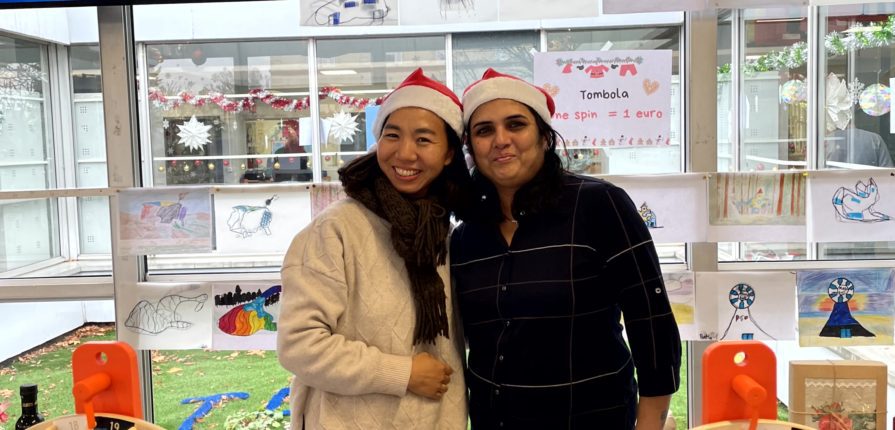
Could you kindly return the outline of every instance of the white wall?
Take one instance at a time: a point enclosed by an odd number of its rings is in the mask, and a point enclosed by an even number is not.
[[[102,301],[73,301],[30,303],[0,303],[0,314],[4,333],[3,340],[0,344],[0,361],[4,361],[32,348],[81,326],[86,322],[110,322],[114,320],[114,307],[111,300]]]
[[[222,39],[234,40],[260,38],[298,37],[299,33],[299,0],[278,0],[272,1],[213,3],[214,13],[209,13],[209,4],[134,5],[134,36],[136,41],[144,41]]]

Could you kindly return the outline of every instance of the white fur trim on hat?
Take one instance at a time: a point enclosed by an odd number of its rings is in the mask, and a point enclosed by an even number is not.
[[[381,106],[373,126],[373,130],[377,139],[381,133],[386,118],[396,110],[406,107],[416,107],[428,110],[440,117],[444,121],[460,136],[463,132],[462,110],[460,106],[444,94],[434,89],[420,85],[411,85],[398,88],[389,94]]]
[[[480,80],[473,84],[467,89],[462,98],[463,106],[463,117],[464,123],[468,123],[472,115],[479,106],[488,102],[498,99],[510,99],[524,104],[532,108],[541,118],[545,123],[550,124],[552,115],[548,106],[547,96],[534,86],[524,81],[510,77],[499,76]]]

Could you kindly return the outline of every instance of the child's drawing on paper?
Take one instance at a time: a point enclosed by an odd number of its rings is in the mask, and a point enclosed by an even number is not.
[[[804,175],[797,173],[719,173],[713,175],[710,181],[710,222],[714,225],[799,225],[805,223],[806,184]]]
[[[311,199],[312,217],[316,217],[318,215],[331,204],[339,200],[344,199],[347,195],[345,194],[341,184],[331,184],[326,183],[322,184],[314,184],[311,188]]]
[[[671,272],[662,274],[665,286],[676,322],[677,322],[682,340],[699,340],[695,322],[695,314],[694,279],[693,272]]]
[[[143,282],[135,283],[125,283],[120,287],[124,293],[116,295],[116,311],[118,326],[119,340],[127,342],[137,349],[186,349],[207,348],[211,346],[212,330],[211,324],[212,309],[208,301],[211,295],[210,284],[158,283]]]
[[[208,298],[208,294],[200,294],[192,297],[176,294],[165,296],[153,303],[147,300],[140,300],[131,310],[125,322],[125,326],[132,331],[146,335],[157,335],[169,329],[185,330],[193,326],[193,322],[189,321],[178,312],[178,308],[182,305],[186,307],[192,306],[193,316],[200,311]]]
[[[854,296],[854,284],[848,279],[843,277],[839,277],[832,282],[828,288],[828,295],[833,302],[832,310],[826,324],[824,326],[819,335],[826,337],[832,337],[849,338],[855,336],[861,336],[874,337],[875,335],[866,329],[853,317],[849,308],[848,303]]]
[[[893,341],[893,314],[895,314],[895,269],[851,269],[849,270],[834,270],[800,271],[798,275],[798,293],[800,345],[804,346],[861,345],[891,345]]]
[[[119,194],[120,246],[123,254],[150,254],[204,252],[211,250],[211,207],[210,196],[207,190],[176,190],[136,189],[125,191]]]
[[[233,206],[232,210],[227,222],[230,231],[236,234],[237,237],[244,238],[250,237],[260,231],[269,236],[273,234],[270,228],[273,217],[270,207],[271,203],[279,197],[276,194],[265,200],[264,206],[241,205]]]
[[[639,213],[647,228],[652,229],[663,228],[663,226],[658,225],[657,215],[647,204],[647,202],[643,202],[640,207]]]
[[[213,288],[215,305],[214,312],[215,327],[213,333],[213,345],[215,349],[275,349],[277,324],[279,317],[281,286],[264,284],[215,284]]]
[[[277,285],[268,289],[250,301],[233,308],[221,317],[218,321],[218,326],[222,332],[236,336],[249,336],[256,333],[261,330],[276,331],[277,327],[274,316],[266,311],[266,307],[278,302],[281,286]]]
[[[727,326],[721,335],[720,340],[753,340],[755,337],[755,332],[759,331],[770,339],[776,339],[761,328],[758,322],[752,314],[751,308],[756,299],[756,294],[754,289],[750,285],[743,283],[739,283],[728,291],[728,300],[733,310]]]
[[[880,198],[879,188],[873,177],[870,177],[867,184],[860,180],[855,185],[854,189],[849,189],[845,187],[841,187],[833,194],[832,203],[838,221],[845,222],[856,222],[871,223],[891,220],[890,216],[876,210],[874,206],[879,202]]]

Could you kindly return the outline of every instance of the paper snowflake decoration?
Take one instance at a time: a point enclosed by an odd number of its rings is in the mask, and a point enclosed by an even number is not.
[[[330,118],[330,134],[339,140],[339,142],[347,141],[352,143],[355,135],[358,131],[357,115],[352,115],[344,111],[340,111]]]
[[[168,120],[166,119],[165,118],[162,122],[163,129],[167,129],[169,126],[170,125]]]
[[[847,84],[838,78],[834,73],[830,73],[827,77],[826,84],[826,129],[831,132],[837,129],[844,130],[852,118],[852,110],[853,100],[849,92]]]
[[[180,138],[179,143],[184,145],[187,149],[194,150],[202,149],[210,141],[209,129],[212,127],[199,121],[193,115],[188,122],[182,125],[176,125],[180,131],[177,133]]]

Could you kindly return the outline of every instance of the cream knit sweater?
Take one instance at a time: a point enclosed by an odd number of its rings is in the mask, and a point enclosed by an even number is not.
[[[438,336],[436,344],[413,345],[415,318],[414,304],[404,263],[391,244],[389,224],[352,198],[333,204],[295,237],[286,255],[281,273],[283,289],[278,330],[278,356],[281,364],[295,375],[291,392],[292,430],[310,429],[467,429],[466,390],[458,346],[461,341],[456,318],[451,318],[450,340]],[[454,370],[448,392],[439,402],[418,396],[407,390],[414,354],[425,351],[449,364]],[[446,287],[448,315],[453,315],[448,265],[437,268]]]

